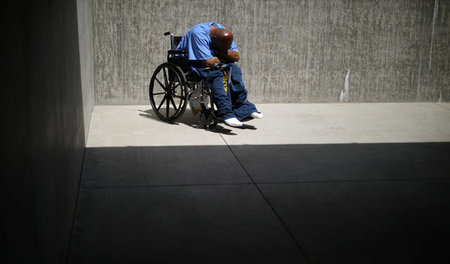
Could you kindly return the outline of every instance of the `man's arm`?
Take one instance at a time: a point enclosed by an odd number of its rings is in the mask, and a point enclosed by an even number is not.
[[[220,58],[222,62],[235,62],[239,61],[240,58],[239,51],[235,50],[228,49],[226,53],[224,52],[217,52],[217,56]]]
[[[224,58],[224,60],[228,61],[229,62],[235,62],[239,61],[240,57],[239,51],[235,50],[228,50],[226,55],[222,56],[223,55],[219,55]]]
[[[202,61],[205,66],[210,67],[214,66],[214,64],[220,63],[235,62],[239,61],[240,58],[239,51],[233,50],[228,50],[226,54],[224,53],[217,52],[217,55],[210,59]]]
[[[213,67],[214,65],[222,62],[218,57],[214,56],[213,58],[206,60],[204,60],[202,61],[205,66],[208,67]]]

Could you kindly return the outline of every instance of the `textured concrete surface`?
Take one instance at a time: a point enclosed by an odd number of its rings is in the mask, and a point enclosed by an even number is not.
[[[160,121],[150,108],[144,105],[110,106],[111,105],[96,106],[93,111],[89,137],[87,147],[153,146],[241,145],[250,144],[257,145],[280,144],[301,144],[362,143],[428,142],[443,142],[450,141],[450,105],[446,103],[354,103],[350,104],[257,104],[258,109],[264,113],[264,119],[247,121],[244,129],[228,127],[222,123],[210,131],[198,127],[197,119],[188,108],[182,117],[174,123],[170,124]]]
[[[201,22],[218,21],[233,31],[242,56],[240,62],[250,98],[257,103],[339,102],[341,92],[345,91],[345,78],[348,72],[348,102],[383,102],[446,101],[450,100],[450,48],[448,44],[450,36],[450,2],[439,0],[362,1],[342,0],[297,1],[245,0],[217,0],[211,1],[183,0],[157,1],[93,0],[93,18],[94,28],[96,104],[143,104],[148,102],[148,83],[155,68],[164,61],[169,40],[161,34],[168,30],[181,35],[190,27]]]
[[[77,21],[77,8],[75,0],[69,1],[8,1],[2,4],[1,24],[4,25],[3,32],[2,74],[1,119],[2,130],[1,134],[2,142],[1,190],[2,217],[0,238],[2,246],[0,250],[2,263],[65,263],[72,225],[85,144],[81,87]]]
[[[93,45],[92,0],[77,0],[77,14],[78,28],[79,50],[81,74],[81,81],[82,91],[84,126],[85,129],[84,133],[87,140],[91,115],[95,102],[94,73],[94,60]]]

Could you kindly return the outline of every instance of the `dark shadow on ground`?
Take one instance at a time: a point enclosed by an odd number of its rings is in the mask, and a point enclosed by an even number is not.
[[[406,143],[399,144],[266,145],[229,146],[198,146],[90,148],[86,151],[70,254],[70,263],[337,263],[449,263],[450,257],[450,170],[450,143]]]

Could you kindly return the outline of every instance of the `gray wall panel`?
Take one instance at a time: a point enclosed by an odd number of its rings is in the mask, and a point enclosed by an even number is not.
[[[315,1],[299,0],[241,0],[220,0],[210,1],[184,0],[158,1],[154,0],[116,1],[94,0],[93,8],[96,88],[95,99],[97,104],[135,104],[148,103],[147,89],[152,72],[160,63],[164,62],[169,40],[161,34],[168,30],[181,35],[194,24],[209,21],[218,21],[233,31],[242,56],[240,63],[250,99],[256,102],[280,103],[321,102],[338,102],[341,93],[344,89],[344,79],[349,69],[349,102],[437,101],[442,93],[442,100],[448,100],[449,89],[448,60],[448,39],[450,24],[448,13],[448,1],[428,0],[373,1],[365,0],[319,0]],[[429,68],[431,46],[434,50]]]

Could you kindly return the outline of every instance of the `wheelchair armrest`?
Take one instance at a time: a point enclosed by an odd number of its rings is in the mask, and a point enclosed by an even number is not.
[[[181,50],[170,50],[169,49],[168,54],[172,55],[175,54],[180,54],[187,55],[187,53],[185,51]]]

